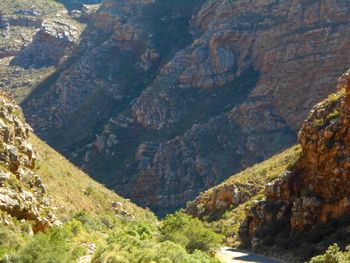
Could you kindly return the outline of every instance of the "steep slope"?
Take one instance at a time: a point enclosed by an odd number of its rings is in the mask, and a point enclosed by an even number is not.
[[[42,231],[51,227],[57,221],[56,216],[63,221],[80,211],[85,211],[92,215],[114,210],[113,204],[118,204],[119,212],[125,215],[142,217],[146,216],[147,212],[113,193],[94,181],[35,136],[31,131],[30,127],[25,123],[21,110],[11,98],[2,93],[0,94],[1,154],[0,201],[0,210],[18,219],[33,221],[33,228],[34,232]]]
[[[0,93],[0,232],[0,261],[17,263],[107,262],[118,262],[135,263],[150,262],[219,263],[212,255],[221,242],[221,236],[206,228],[200,221],[182,213],[170,215],[160,223],[152,212],[138,207],[94,181],[33,134],[31,128],[26,124],[20,107],[7,95]]]
[[[82,38],[79,56],[71,63],[63,66],[23,103],[28,119],[42,137],[70,159],[88,171],[95,178],[140,204],[151,208],[159,214],[183,206],[186,200],[192,199],[201,191],[219,183],[235,172],[263,160],[296,142],[296,132],[312,105],[331,92],[331,84],[349,63],[350,3],[346,1],[230,1],[226,0],[214,1],[159,1],[137,0],[124,1],[104,0],[99,10],[89,16],[89,25]]]
[[[349,217],[349,150],[350,70],[339,79],[338,86],[339,92],[330,96],[324,101],[316,105],[304,123],[299,135],[299,140],[303,153],[294,168],[271,184],[267,185],[265,192],[266,199],[256,203],[248,213],[246,218],[240,229],[240,236],[244,244],[257,250],[284,255],[287,250],[301,261],[315,254],[321,252],[330,245],[337,242],[341,245],[347,245],[350,241],[348,237]]]
[[[234,246],[239,245],[238,230],[245,217],[245,213],[247,209],[251,208],[256,200],[261,200],[263,196],[265,185],[273,181],[284,173],[288,169],[293,166],[300,156],[300,146],[295,146],[263,162],[250,167],[243,171],[230,177],[224,182],[200,194],[195,200],[188,202],[185,212],[190,215],[199,218],[203,221],[207,222],[210,227],[221,234],[225,235],[227,243]]]
[[[85,211],[92,215],[97,215],[109,211],[113,211],[116,205],[119,209],[118,213],[140,218],[146,216],[147,212],[109,190],[92,179],[87,175],[42,141],[32,133],[29,140],[36,151],[37,158],[35,171],[42,178],[45,183],[47,195],[49,195],[54,206],[55,213],[58,218],[67,218],[77,213],[77,211]]]

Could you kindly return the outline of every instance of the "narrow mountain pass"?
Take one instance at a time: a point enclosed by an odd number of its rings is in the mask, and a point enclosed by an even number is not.
[[[283,261],[281,261],[262,256],[249,252],[239,250],[228,247],[222,247],[217,253],[217,258],[222,261],[220,262],[229,263],[236,263],[241,262],[241,263],[245,262],[258,263],[283,263]]]

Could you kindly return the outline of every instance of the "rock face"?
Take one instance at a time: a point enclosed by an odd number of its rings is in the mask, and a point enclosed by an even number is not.
[[[16,56],[12,61],[12,65],[20,66],[26,68],[30,67],[39,68],[57,65],[60,61],[69,51],[66,51],[73,47],[79,41],[80,31],[78,28],[73,25],[68,24],[65,19],[57,19],[43,21],[39,30],[34,36],[30,45],[26,47],[20,52]]]
[[[144,206],[148,206],[160,214],[184,205],[186,200],[192,199],[202,190],[217,184],[232,174],[247,166],[267,158],[283,148],[296,142],[296,132],[312,105],[331,92],[331,84],[350,62],[349,45],[350,3],[346,1],[228,1],[162,1],[140,0],[125,1],[105,0],[98,11],[90,15],[89,25],[81,42],[79,57],[67,65],[41,85],[40,92],[32,94],[23,105],[29,121],[43,138],[67,155],[74,153],[69,157],[97,179]]]
[[[36,156],[31,144],[27,141],[30,134],[31,129],[24,121],[21,109],[15,102],[3,93],[0,96],[0,189],[0,210],[20,220],[24,219],[33,222],[33,232],[43,231],[49,228],[55,222],[55,218],[51,212],[48,204],[48,200],[44,201],[46,190],[41,178],[35,174],[35,166]]]
[[[268,233],[278,241],[279,233],[284,233],[285,239],[300,240],[302,235],[307,235],[314,238],[307,246],[309,250],[313,243],[320,242],[316,245],[314,244],[313,250],[323,248],[336,241],[345,242],[346,238],[335,235],[328,239],[324,237],[333,233],[347,233],[346,227],[350,224],[349,220],[350,204],[349,196],[350,158],[350,69],[338,81],[339,92],[330,96],[324,101],[316,105],[304,123],[299,134],[299,139],[303,153],[294,169],[267,186],[265,191],[266,201],[258,202],[248,213],[245,221],[241,228],[241,236],[245,244],[252,246],[258,250],[267,245],[266,237]],[[328,244],[319,241],[321,236]],[[306,256],[304,251],[300,256]],[[302,246],[306,244],[298,243]]]
[[[202,194],[193,201],[188,203],[186,208],[186,212],[192,216],[196,217],[210,221],[220,218],[224,212],[228,211],[231,207],[236,207],[252,198],[254,196],[261,190],[261,186],[256,186],[252,183],[243,183],[235,182],[233,183],[224,183],[218,186],[213,188],[206,192]]]
[[[0,88],[4,90],[15,97],[18,102],[22,101],[36,86],[56,70],[57,66],[65,61],[73,52],[79,43],[80,35],[84,27],[81,23],[71,18],[64,6],[57,1],[45,0],[41,1],[37,0],[30,1],[24,0],[17,0],[15,1],[1,1],[0,7]]]

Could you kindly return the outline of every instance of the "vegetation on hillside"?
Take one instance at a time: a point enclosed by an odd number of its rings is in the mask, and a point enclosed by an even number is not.
[[[311,259],[309,263],[345,263],[350,262],[350,246],[347,247],[345,251],[341,251],[338,245],[334,244],[335,245],[330,246],[326,252],[322,255],[316,256]]]
[[[320,105],[320,107],[324,109],[328,108],[332,108],[335,110],[333,110],[325,116],[320,116],[319,118],[315,118],[314,122],[313,123],[313,127],[319,129],[319,130],[323,128],[328,125],[331,121],[339,117],[340,115],[340,110],[334,106],[338,104],[339,104],[342,98],[344,98],[345,94],[345,89],[341,89],[341,90],[335,93],[330,94],[327,99],[323,101]],[[310,118],[311,114],[311,112],[309,116],[308,118]]]
[[[42,177],[46,187],[47,193],[50,197],[50,205],[61,222],[48,232],[33,235],[30,221],[18,220],[3,212],[0,213],[0,241],[0,262],[41,263],[55,263],[76,262],[83,257],[89,257],[95,262],[157,262],[206,263],[218,262],[213,257],[215,250],[221,243],[222,237],[206,227],[200,221],[180,212],[169,216],[159,223],[154,215],[150,211],[140,208],[94,181],[34,135],[30,135],[30,141],[36,150],[37,158],[35,172]]]
[[[220,243],[221,237],[205,227],[198,219],[194,219],[189,216],[179,212],[164,219],[156,229],[145,223],[132,225],[128,228],[119,230],[110,234],[105,245],[100,247],[95,255],[94,259],[98,262],[185,262],[217,262],[211,257]]]
[[[200,221],[182,213],[178,213],[164,219],[157,227],[156,220],[132,219],[117,217],[112,213],[106,213],[99,216],[92,216],[84,212],[80,212],[62,225],[54,228],[48,232],[32,236],[26,222],[13,221],[10,226],[0,226],[0,262],[49,263],[75,262],[80,258],[87,255],[92,257],[93,262],[108,262],[112,263],[129,262],[147,262],[212,263],[218,262],[212,257],[213,253],[220,243],[221,237],[205,227]]]

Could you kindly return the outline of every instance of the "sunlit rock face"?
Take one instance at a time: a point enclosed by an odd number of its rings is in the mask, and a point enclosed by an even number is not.
[[[13,100],[4,93],[0,92],[0,160],[1,164],[0,171],[0,211],[4,212],[9,215],[19,220],[25,220],[32,223],[33,232],[45,231],[58,222],[55,217],[50,206],[49,198],[46,194],[46,188],[41,178],[35,173],[36,153],[28,139],[31,134],[32,129],[24,120],[21,109]]]

